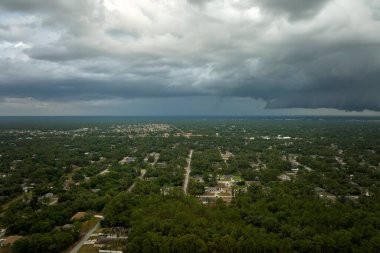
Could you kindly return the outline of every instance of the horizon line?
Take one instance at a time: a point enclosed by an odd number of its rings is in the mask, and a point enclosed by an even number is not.
[[[211,115],[0,115],[1,118],[8,117],[347,117],[345,118],[353,117],[376,118],[380,118],[380,115],[328,115],[324,114],[312,115],[303,114],[295,115],[259,115],[215,115],[209,114]]]

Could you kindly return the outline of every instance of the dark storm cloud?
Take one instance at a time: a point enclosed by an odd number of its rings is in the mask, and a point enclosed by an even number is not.
[[[50,61],[55,62],[73,60],[81,59],[86,58],[98,57],[102,56],[102,52],[98,50],[82,45],[73,46],[75,47],[69,46],[56,45],[54,46],[36,47],[24,50],[25,53],[30,57],[34,59]]]
[[[319,46],[313,45],[296,45],[298,50],[293,51],[292,47],[288,47],[285,54],[278,53],[275,57],[264,60],[257,64],[258,70],[254,76],[249,73],[250,66],[247,69],[247,64],[235,66],[230,75],[225,76],[224,80],[237,80],[237,87],[229,87],[225,85],[226,89],[221,91],[223,95],[248,96],[267,101],[267,108],[334,108],[344,110],[360,111],[365,109],[380,111],[380,100],[377,94],[380,94],[380,71],[379,45],[367,44],[358,44],[354,42],[346,44],[342,43],[339,49],[332,45]],[[241,75],[237,77],[233,75],[239,70]],[[317,52],[312,50],[318,48]]]
[[[32,97],[41,100],[67,101],[74,100],[97,100],[107,98],[115,98],[122,97],[127,98],[146,97],[172,97],[201,95],[193,90],[170,88],[162,84],[158,84],[156,80],[146,80],[130,82],[126,85],[121,81],[114,81],[110,83],[102,81],[98,81],[80,80],[76,79],[72,80],[69,79],[64,81],[51,81],[47,82],[42,80],[37,82],[23,82],[15,84],[2,85],[1,90],[3,96],[13,96],[15,87],[20,91],[16,94],[21,97]]]
[[[108,0],[98,1],[58,0],[54,1],[32,0],[1,0],[0,8],[0,98],[31,98],[43,101],[71,101],[111,99],[183,97],[202,96],[249,98],[266,101],[266,108],[330,108],[359,111],[368,109],[380,111],[380,44],[380,24],[378,20],[380,5],[376,0],[359,1],[353,0],[320,0],[316,1],[282,0],[199,1],[195,0],[167,1],[118,1]]]
[[[207,4],[205,3],[212,1],[210,0],[188,0],[188,3],[198,5],[202,5]]]
[[[88,29],[93,29],[95,23],[102,22],[104,21],[104,8],[98,8],[101,6],[102,0],[54,0],[50,1],[38,0],[30,0],[26,1],[20,0],[2,0],[0,3],[0,11],[7,13],[15,13],[19,15],[34,15],[40,19],[39,21],[44,26],[53,29],[57,29],[64,30],[67,34],[71,34],[75,36],[79,36]]]
[[[321,108],[326,107],[326,105],[337,109],[350,111],[365,110],[365,109],[378,111],[380,108],[380,103],[376,95],[380,93],[380,89],[378,83],[366,84],[366,90],[358,90],[357,88],[358,82],[350,80],[341,80],[339,79],[335,80],[333,78],[325,80],[317,80],[322,83],[323,81],[324,85],[316,85],[307,89],[301,89],[295,92],[288,93],[286,98],[284,97],[278,98],[272,102],[268,102],[267,108]],[[379,74],[376,78],[380,78]],[[311,97],[310,94],[314,94]]]
[[[302,19],[309,18],[317,14],[324,6],[324,5],[333,0],[315,0],[311,1],[299,0],[245,0],[233,2],[234,5],[243,8],[248,8],[253,6],[257,6],[261,8],[265,11],[277,15],[283,15],[287,16],[291,20],[297,20]],[[218,2],[214,0],[188,0],[188,2],[195,5],[202,6],[214,1]]]
[[[296,20],[300,19],[309,18],[317,14],[323,7],[327,3],[333,0],[314,0],[310,1],[300,0],[256,0],[255,2],[267,10],[276,14],[283,14],[288,15],[291,20]]]
[[[49,16],[60,14],[58,13],[65,14],[71,16],[79,15],[84,16],[89,13],[93,12],[94,8],[98,3],[103,2],[100,0],[82,0],[78,1],[72,0],[55,0],[51,1],[37,0],[30,0],[26,1],[22,0],[2,0],[0,4],[0,10],[16,12],[21,13],[43,13]],[[60,18],[60,16],[57,17]]]

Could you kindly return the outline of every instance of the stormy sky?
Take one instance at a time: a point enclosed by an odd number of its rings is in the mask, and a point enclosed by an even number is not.
[[[317,114],[336,115],[380,115],[380,0],[135,0],[0,0],[0,115],[278,115]]]

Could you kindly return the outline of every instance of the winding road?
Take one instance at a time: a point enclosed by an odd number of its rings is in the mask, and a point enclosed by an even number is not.
[[[194,150],[190,150],[189,157],[188,155],[187,162],[187,166],[185,168],[185,178],[183,186],[183,190],[186,195],[187,193],[188,186],[190,171],[191,173],[191,162],[193,151]]]

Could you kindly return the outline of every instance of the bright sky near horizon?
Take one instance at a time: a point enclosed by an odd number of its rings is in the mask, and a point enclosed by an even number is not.
[[[0,115],[301,115],[380,115],[380,1],[373,0],[154,0],[0,0]]]

